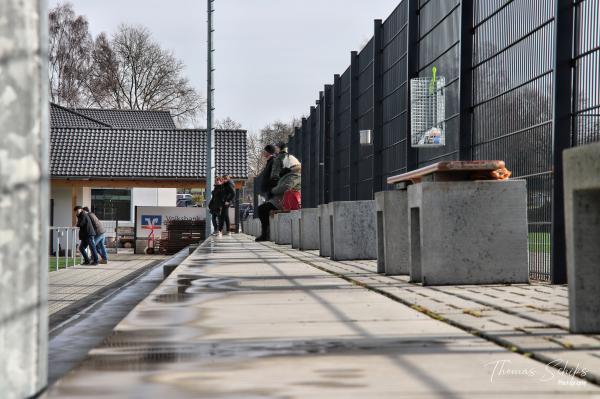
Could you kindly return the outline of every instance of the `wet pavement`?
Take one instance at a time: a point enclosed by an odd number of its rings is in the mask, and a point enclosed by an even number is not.
[[[248,236],[236,235],[215,240],[203,245],[130,313],[101,345],[91,351],[86,361],[51,388],[43,397],[54,398],[416,398],[517,398],[580,397],[600,398],[600,389],[586,381],[546,368],[539,362],[506,349],[373,291],[336,276],[269,246],[255,243]]]
[[[166,258],[165,256],[157,255],[152,256],[128,254],[115,254],[111,256],[108,264],[92,265],[79,265],[49,273],[48,300],[48,311],[50,319],[50,328],[52,329],[92,303],[100,299],[110,290],[123,284],[139,275]]]

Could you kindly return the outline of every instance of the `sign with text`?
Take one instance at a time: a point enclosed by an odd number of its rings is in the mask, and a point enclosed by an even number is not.
[[[137,240],[143,240],[151,237],[160,238],[160,233],[166,229],[166,223],[172,220],[205,220],[206,208],[198,207],[168,207],[146,206],[136,206],[136,219],[135,223]]]

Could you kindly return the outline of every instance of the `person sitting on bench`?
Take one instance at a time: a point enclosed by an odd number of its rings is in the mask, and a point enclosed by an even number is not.
[[[279,210],[283,210],[283,198],[286,191],[291,190],[300,191],[301,185],[301,165],[297,158],[292,155],[287,155],[283,161],[283,167],[280,173],[280,178],[277,184],[271,191],[272,196],[269,200],[258,207],[258,213],[261,224],[261,235],[255,241],[265,241],[269,240],[269,219],[271,211]]]

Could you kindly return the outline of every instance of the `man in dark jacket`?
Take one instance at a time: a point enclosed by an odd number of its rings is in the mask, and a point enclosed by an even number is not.
[[[260,176],[260,192],[265,198],[269,199],[271,195],[270,191],[277,183],[278,179],[271,179],[273,164],[276,154],[276,150],[274,146],[269,144],[263,149],[262,155],[266,160],[266,164]]]
[[[83,209],[88,215],[93,225],[96,235],[94,241],[97,252],[100,258],[99,263],[104,264],[108,264],[108,257],[105,244],[106,236],[106,230],[98,218],[94,213],[90,211],[88,207],[83,207]]]
[[[229,175],[223,176],[222,191],[222,195],[223,205],[221,209],[220,222],[219,230],[228,235],[230,234],[229,229],[230,225],[229,208],[234,200],[235,198],[235,186]]]
[[[84,259],[83,265],[87,265],[90,264],[90,260],[85,248],[89,247],[92,254],[92,265],[98,265],[98,257],[94,240],[96,235],[96,232],[93,226],[93,224],[88,214],[84,212],[82,206],[77,206],[74,208],[77,218],[77,227],[79,227],[79,234],[80,244],[79,249]]]

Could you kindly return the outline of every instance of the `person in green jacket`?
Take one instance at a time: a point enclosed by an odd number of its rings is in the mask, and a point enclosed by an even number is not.
[[[301,187],[301,166],[299,161],[294,157],[289,155],[286,159],[280,172],[280,178],[276,186],[271,191],[272,196],[269,200],[258,207],[258,215],[261,222],[261,235],[255,241],[265,241],[269,240],[269,219],[271,211],[283,209],[283,198],[286,191],[291,190],[300,191]]]

